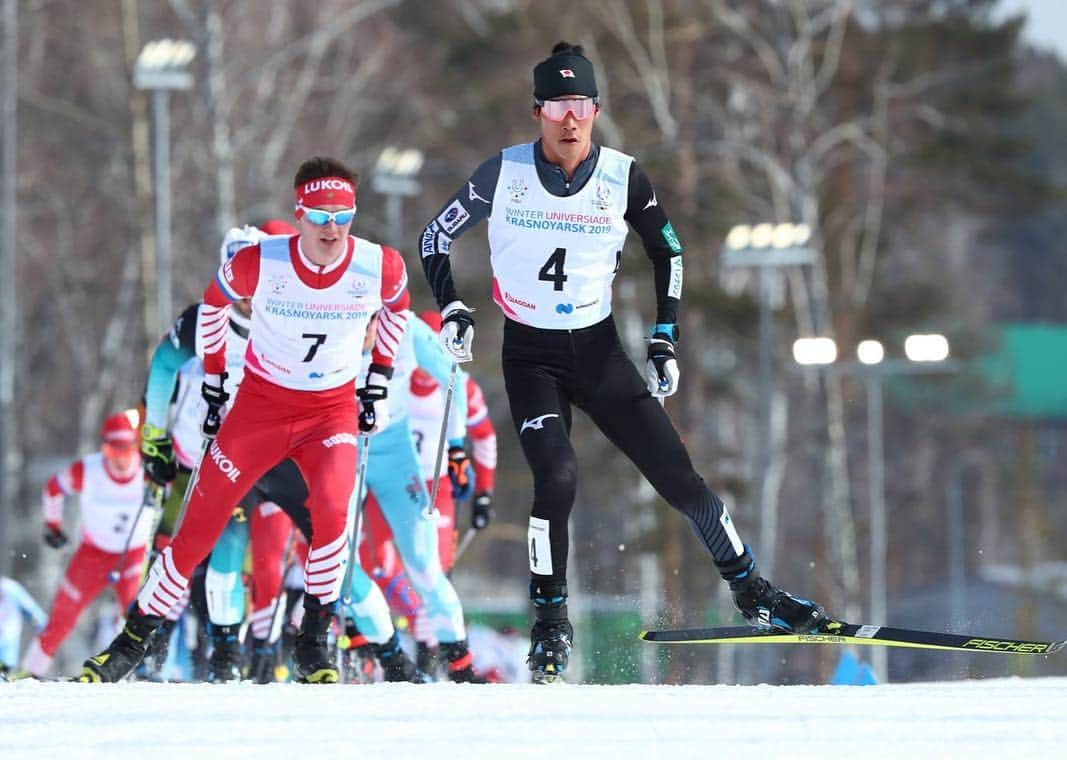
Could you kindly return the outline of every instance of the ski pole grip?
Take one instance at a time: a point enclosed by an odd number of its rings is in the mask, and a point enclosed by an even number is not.
[[[206,414],[202,428],[202,432],[205,438],[213,439],[218,433],[221,423],[221,417],[220,408],[209,404],[208,410]]]

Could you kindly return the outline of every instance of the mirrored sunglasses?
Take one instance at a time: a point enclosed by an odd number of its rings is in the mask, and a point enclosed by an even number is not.
[[[559,122],[564,120],[568,112],[573,114],[575,119],[580,121],[589,118],[595,113],[598,103],[597,99],[591,98],[572,98],[574,99],[549,100],[537,102],[542,112],[549,120]]]
[[[311,223],[318,226],[324,226],[332,221],[339,226],[347,224],[355,218],[356,214],[356,207],[330,212],[324,210],[306,207],[299,203],[298,206],[304,213],[306,219]]]

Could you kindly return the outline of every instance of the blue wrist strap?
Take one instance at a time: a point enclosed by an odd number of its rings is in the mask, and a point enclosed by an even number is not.
[[[658,323],[653,326],[652,331],[653,336],[659,333],[665,334],[673,341],[675,338],[677,327],[675,323]]]

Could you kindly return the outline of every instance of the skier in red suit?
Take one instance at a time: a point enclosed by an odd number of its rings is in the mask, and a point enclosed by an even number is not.
[[[57,550],[69,542],[62,528],[64,497],[79,494],[81,514],[81,540],[59,585],[46,626],[32,643],[24,658],[23,669],[34,677],[45,677],[56,652],[73,628],[85,607],[104,591],[116,573],[115,590],[120,605],[124,610],[134,598],[144,561],[145,549],[152,527],[152,512],[140,509],[143,496],[143,480],[136,428],[137,412],[112,413],[105,421],[101,431],[102,445],[100,451],[76,460],[46,483],[42,496],[46,530],[43,541]]]
[[[184,594],[190,572],[211,550],[238,500],[269,469],[287,457],[297,464],[309,488],[307,501],[313,533],[305,569],[305,613],[294,652],[295,676],[303,682],[336,683],[338,671],[326,644],[330,620],[343,583],[349,554],[346,517],[355,478],[358,433],[375,433],[388,423],[385,401],[394,358],[406,324],[407,274],[398,251],[348,234],[356,214],[356,174],[342,163],[330,158],[313,158],[301,165],[294,180],[297,236],[269,238],[235,253],[204,293],[200,325],[206,377],[201,391],[209,406],[203,430],[209,439],[181,527],[151,567],[124,629],[106,650],[84,662],[81,681],[114,681],[123,678],[142,658],[148,641],[166,612]],[[229,399],[224,387],[229,304],[250,297],[253,309],[243,382],[224,421],[218,426],[219,412]],[[380,316],[369,368],[362,367],[362,346],[370,320],[377,312]]]

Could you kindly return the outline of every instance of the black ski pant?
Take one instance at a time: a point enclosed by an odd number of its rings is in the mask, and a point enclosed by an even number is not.
[[[645,383],[621,345],[612,316],[595,325],[580,330],[551,330],[531,327],[509,320],[505,322],[502,352],[502,367],[513,421],[535,482],[528,547],[532,577],[535,583],[546,576],[553,581],[565,582],[568,544],[568,520],[576,496],[577,458],[569,438],[572,420],[572,405],[584,410],[607,438],[635,464],[641,473],[668,503],[684,514],[721,569],[736,564],[744,551],[722,503],[697,473],[678,434],[660,403],[649,394]]]
[[[278,505],[300,531],[310,545],[312,538],[312,530],[310,512],[306,505],[308,494],[308,488],[298,467],[291,459],[284,459],[262,476],[240,502],[248,513],[264,501],[270,501]]]

